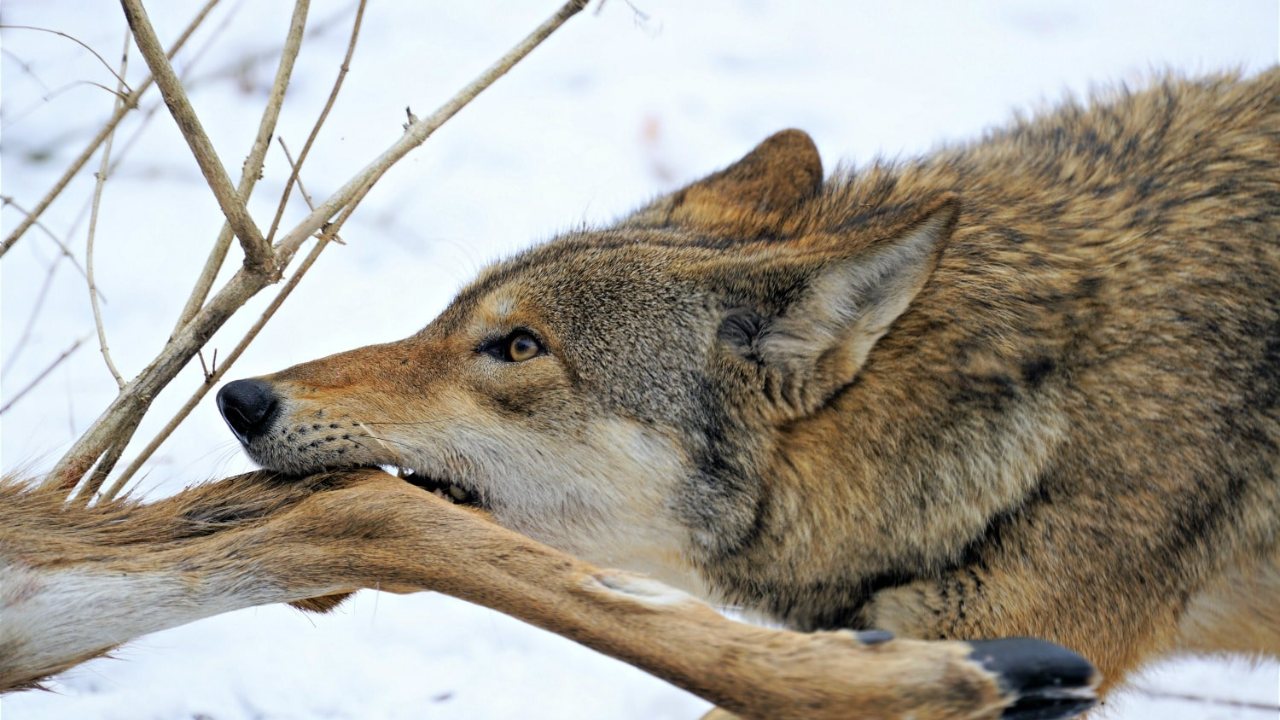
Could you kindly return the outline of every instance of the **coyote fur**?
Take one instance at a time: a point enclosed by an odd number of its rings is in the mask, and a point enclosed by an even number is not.
[[[402,467],[413,482],[489,512],[502,525],[595,563],[626,568],[802,630],[880,628],[919,639],[1037,636],[1074,648],[1096,663],[1110,688],[1149,659],[1174,652],[1280,654],[1280,68],[1248,78],[1162,79],[1141,92],[1119,91],[1086,106],[1074,103],[910,162],[877,163],[826,178],[814,144],[803,131],[782,130],[726,169],[652,202],[608,227],[571,232],[486,269],[426,328],[405,340],[345,352],[223,388],[219,406],[250,455],[267,468],[293,473],[376,465]]]

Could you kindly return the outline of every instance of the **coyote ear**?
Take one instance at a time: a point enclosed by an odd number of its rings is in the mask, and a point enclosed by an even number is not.
[[[849,257],[822,260],[816,263],[762,269],[777,276],[763,281],[781,293],[784,299],[765,303],[774,306],[773,317],[760,317],[751,311],[733,310],[725,317],[719,337],[742,355],[756,360],[773,379],[769,384],[794,411],[806,413],[818,408],[828,396],[853,380],[874,345],[909,306],[930,277],[953,230],[959,210],[959,201],[949,194],[931,203],[921,214],[887,238]]]
[[[775,133],[734,164],[667,196],[660,198],[622,221],[619,227],[639,227],[692,226],[704,230],[755,235],[775,229],[794,211],[821,189],[823,178],[821,158],[811,137],[801,130],[789,129]]]

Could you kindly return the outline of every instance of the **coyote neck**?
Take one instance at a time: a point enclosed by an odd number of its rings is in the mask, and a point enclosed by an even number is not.
[[[979,561],[985,537],[1002,518],[1030,502],[1065,432],[1065,420],[1042,403],[1014,409],[999,418],[1002,427],[993,430],[990,419],[921,403],[931,391],[926,381],[915,385],[917,397],[898,400],[899,422],[878,424],[866,419],[882,416],[859,406],[872,402],[890,402],[871,371],[865,380],[813,417],[777,433],[772,460],[758,477],[768,501],[758,507],[752,539],[732,552],[706,557],[700,567],[714,593],[803,629],[869,627],[863,606],[879,591],[943,573],[964,563]],[[883,522],[885,507],[894,507],[893,522]],[[823,438],[846,437],[850,441],[833,445]],[[926,416],[949,413],[946,424]],[[902,414],[914,412],[921,417],[916,422]]]

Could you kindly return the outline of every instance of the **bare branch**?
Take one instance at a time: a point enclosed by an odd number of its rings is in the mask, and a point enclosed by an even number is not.
[[[4,255],[26,232],[61,193],[95,153],[105,140],[109,134],[113,132],[129,111],[137,107],[138,101],[154,82],[154,77],[148,77],[130,94],[129,99],[108,121],[80,154],[69,166],[49,190],[18,225],[0,244],[0,258]],[[208,0],[205,4],[173,44],[166,55],[171,58],[179,51],[220,0]]]
[[[237,190],[238,196],[247,202],[260,176],[265,156],[276,125],[297,56],[303,40],[310,0],[297,0],[273,84],[253,143],[244,164]],[[205,264],[186,303],[177,320],[175,330],[189,322],[203,304],[224,261],[232,238],[232,227],[230,223],[224,223]]]
[[[367,0],[360,0],[357,6],[350,37],[345,55],[325,103],[306,140],[296,163],[290,157],[291,171],[267,234],[268,242],[273,241],[292,189],[293,184],[297,181],[302,166],[305,162],[318,135],[335,103],[349,69],[359,35]],[[308,199],[308,205],[315,209]]]
[[[39,384],[55,369],[68,358],[87,340],[87,336],[78,339],[69,347],[65,350],[39,373],[25,386],[11,397],[0,409],[0,415],[8,410]]]
[[[93,259],[97,223],[102,194],[107,178],[110,166],[110,158],[114,137],[114,130],[108,136],[103,147],[99,170],[96,177],[86,241],[86,277],[91,305],[101,353],[108,369],[115,380],[119,389],[123,390],[125,383],[110,354],[95,281]],[[129,40],[126,34],[121,60],[120,87],[124,87],[123,74],[127,71]],[[119,112],[124,100],[123,95],[119,95],[114,109]]]
[[[243,197],[237,192],[204,129],[164,51],[140,0],[121,0],[122,7],[138,48],[152,72],[163,98],[193,154],[226,219],[240,240],[245,253],[245,265],[252,271],[270,275],[275,272],[275,261],[270,247],[246,209]]]
[[[166,345],[155,359],[135,377],[63,456],[43,485],[69,491],[112,445],[119,441],[122,429],[134,426],[145,412],[150,402],[177,374],[214,333],[250,298],[275,278],[246,265],[237,272]],[[358,195],[362,196],[388,168],[421,143],[437,128],[585,6],[587,0],[570,0],[551,18],[545,22],[432,116],[415,124],[396,143],[343,186],[278,243],[277,268],[284,267],[303,242]]]

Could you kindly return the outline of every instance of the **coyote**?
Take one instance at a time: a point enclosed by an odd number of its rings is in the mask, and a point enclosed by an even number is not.
[[[1144,662],[1172,652],[1280,654],[1280,68],[1251,77],[1163,78],[1142,92],[1118,91],[1085,107],[1075,102],[912,162],[875,164],[826,178],[812,139],[796,129],[775,133],[735,164],[645,206],[608,227],[572,232],[486,269],[425,329],[402,341],[356,349],[222,388],[218,406],[249,455],[268,469],[293,473],[368,466],[398,466],[413,483],[488,512],[502,525],[592,562],[627,569],[800,630],[879,628],[917,639],[1039,636],[1078,650],[1098,666],[1109,690]]]

